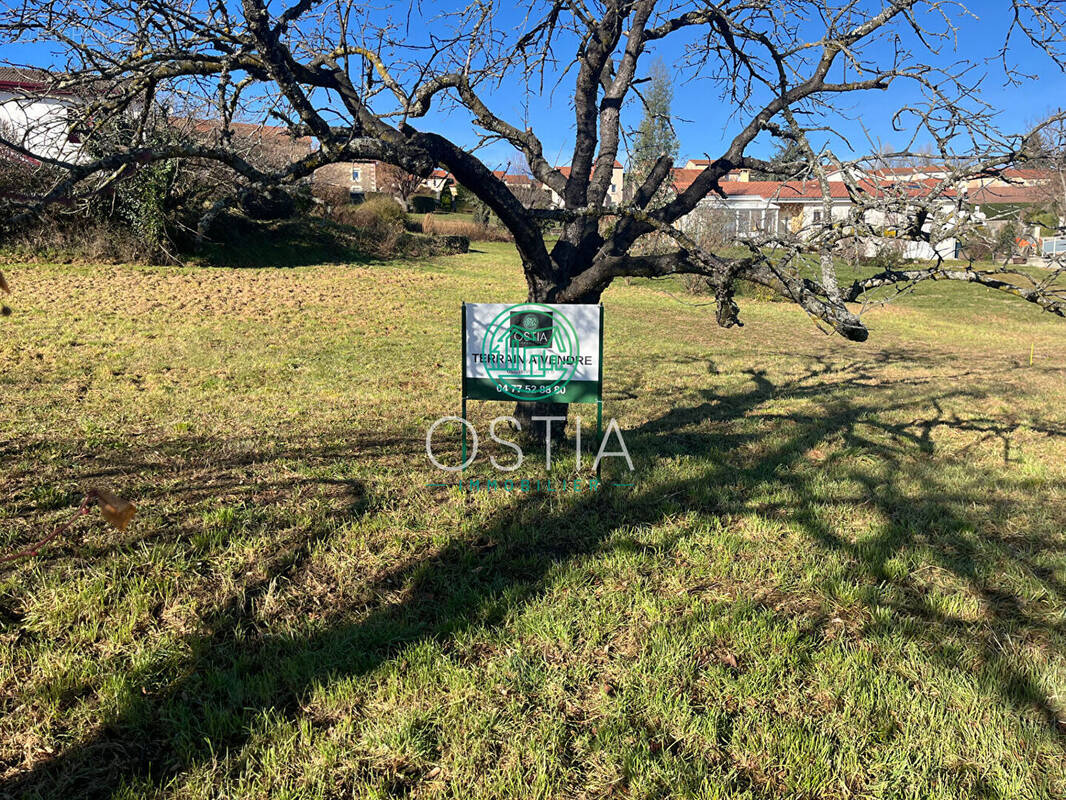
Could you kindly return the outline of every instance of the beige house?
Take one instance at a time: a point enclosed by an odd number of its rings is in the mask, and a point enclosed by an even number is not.
[[[354,162],[339,162],[325,165],[314,172],[312,180],[314,187],[325,186],[334,187],[346,190],[351,198],[358,200],[364,199],[367,194],[378,191],[378,161],[356,161]]]
[[[611,182],[606,197],[608,205],[612,207],[620,205],[624,198],[624,170],[622,164],[616,159],[613,163]],[[550,194],[550,203],[553,208],[563,207],[563,199],[553,190],[548,190]],[[556,169],[569,179],[571,171],[571,166],[557,166]]]
[[[314,185],[336,187],[346,190],[353,200],[359,201],[369,194],[386,190],[387,180],[383,171],[385,165],[377,161],[354,161],[328,164],[315,171],[313,178]],[[455,195],[455,182],[450,173],[438,168],[422,182],[416,193],[430,192],[438,201],[445,190]]]

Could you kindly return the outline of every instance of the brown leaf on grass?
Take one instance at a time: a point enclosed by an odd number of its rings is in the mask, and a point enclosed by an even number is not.
[[[10,294],[11,292],[9,285],[6,280],[2,272],[0,272],[0,291],[5,293]]]
[[[101,509],[103,516],[109,523],[120,531],[125,530],[136,511],[136,507],[132,504],[103,489],[97,489],[93,491],[93,495]]]
[[[426,773],[425,779],[430,780],[437,777],[442,771],[439,766],[435,766]]]
[[[726,651],[722,651],[717,654],[718,660],[725,666],[733,670],[739,670],[739,664],[736,657],[732,652]]]

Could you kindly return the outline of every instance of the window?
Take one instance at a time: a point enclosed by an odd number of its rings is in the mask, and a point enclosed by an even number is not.
[[[737,210],[737,232],[742,235],[750,232],[752,225],[752,215],[750,210],[746,209]]]
[[[83,127],[75,109],[66,108],[67,129],[68,127],[67,141],[72,144],[82,144],[82,139]]]
[[[813,213],[813,222],[816,224],[820,223],[822,219],[822,211],[816,209]]]
[[[610,186],[610,193],[612,193],[612,194],[616,192],[616,185],[617,184],[613,183]]]
[[[360,181],[360,168],[352,168],[352,180],[356,182]]]

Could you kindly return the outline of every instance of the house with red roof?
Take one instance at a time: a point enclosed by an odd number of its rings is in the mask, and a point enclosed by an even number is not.
[[[71,91],[56,89],[57,80],[54,74],[46,70],[32,68],[0,66],[0,136],[36,156],[67,161],[79,161],[81,147],[71,111],[77,106],[81,99]],[[5,147],[7,157],[36,161],[32,157]]]
[[[1029,168],[1011,168],[1003,171],[1000,175],[972,180],[966,192],[966,202],[974,215],[986,229],[994,233],[1013,223],[1018,227],[1019,239],[1039,246],[1045,235],[1053,236],[1056,226],[1060,229],[1066,220],[1061,215],[1065,191],[1062,180],[1057,174],[1049,170]]]
[[[702,226],[714,225],[718,236],[728,241],[767,239],[778,237],[811,235],[829,221],[843,222],[849,219],[857,202],[865,200],[880,201],[863,213],[864,221],[882,230],[885,238],[895,238],[900,220],[887,208],[893,201],[920,198],[952,213],[957,203],[957,191],[932,178],[884,182],[866,178],[850,184],[840,180],[827,181],[828,194],[820,181],[752,181],[740,174],[738,180],[725,180],[718,183],[723,195],[712,194],[700,201],[696,209],[682,220],[682,228],[692,235],[701,231]],[[957,243],[954,237],[946,236],[935,243],[898,240],[904,257],[922,259],[955,257]],[[675,169],[672,174],[673,187],[678,192],[686,191],[706,167],[697,166]],[[864,241],[864,249],[871,255],[884,245],[883,240]]]
[[[616,207],[622,203],[624,198],[624,169],[620,161],[614,160],[612,167],[611,180],[606,197],[607,205],[611,207]],[[563,206],[563,200],[557,193],[549,190],[551,197],[551,205],[558,208]],[[568,180],[571,173],[571,167],[566,165],[556,167]]]
[[[378,161],[368,160],[364,161],[336,162],[324,165],[313,173],[312,182],[315,187],[330,187],[346,192],[353,201],[360,202],[365,199],[367,195],[383,191],[389,182],[385,172],[385,165]],[[430,193],[439,201],[443,192],[447,191],[454,197],[456,188],[453,176],[445,170],[437,168],[424,180],[415,194]]]

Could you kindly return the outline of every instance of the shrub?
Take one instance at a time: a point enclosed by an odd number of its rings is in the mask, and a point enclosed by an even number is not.
[[[902,250],[899,244],[891,242],[883,242],[879,246],[874,255],[866,261],[869,265],[880,270],[896,270],[903,266],[904,262]]]
[[[993,247],[988,241],[979,238],[975,238],[965,242],[962,246],[960,256],[963,260],[984,261],[992,260],[994,255],[993,251]]]
[[[491,218],[491,211],[486,203],[475,197],[471,202],[474,222],[483,226],[487,226]]]
[[[686,292],[693,295],[714,295],[714,288],[710,280],[707,276],[694,274],[681,274],[681,283]]]
[[[783,302],[787,299],[771,289],[760,284],[741,279],[736,281],[734,288],[734,296],[747,298],[762,302]],[[713,296],[715,292],[712,282],[706,275],[682,274],[681,281],[684,288],[687,293],[698,296]]]
[[[410,198],[409,203],[413,213],[422,214],[430,213],[436,209],[437,205],[437,201],[433,196],[427,195],[415,195]]]
[[[335,221],[361,229],[378,229],[384,227],[395,227],[402,230],[406,218],[406,212],[396,201],[391,198],[380,196],[369,196],[363,203],[356,205],[347,205],[333,209],[329,216]]]
[[[422,231],[427,234],[463,236],[470,240],[485,241],[512,241],[512,236],[507,230],[499,227],[482,225],[472,222],[450,219],[432,214],[426,214],[422,221]]]
[[[352,202],[350,191],[348,188],[331,184],[325,184],[317,183],[313,185],[312,193],[315,199],[327,206],[332,207],[347,205]]]

